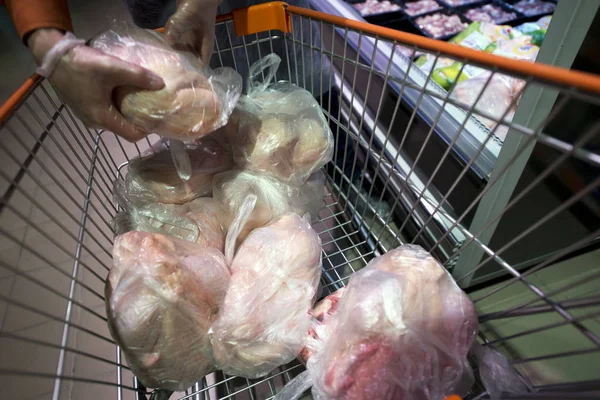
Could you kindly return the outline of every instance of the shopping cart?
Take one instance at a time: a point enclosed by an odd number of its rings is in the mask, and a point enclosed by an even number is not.
[[[593,250],[599,236],[598,187],[600,185],[600,154],[593,151],[599,136],[600,77],[541,65],[518,62],[436,41],[275,2],[219,16],[217,28],[226,42],[218,41],[212,61],[242,70],[269,52],[279,51],[287,80],[311,90],[317,95],[337,140],[333,161],[327,167],[327,195],[315,226],[323,242],[323,286],[325,294],[347,284],[349,276],[369,260],[402,243],[419,243],[439,259],[469,292],[481,317],[479,340],[506,355],[526,386],[514,398],[598,398],[600,389],[600,257]],[[143,153],[157,138],[153,136],[131,145],[111,133],[86,128],[60,100],[48,82],[38,76],[29,79],[0,110],[0,157],[3,196],[0,204],[0,399],[148,399],[149,393],[134,378],[105,325],[104,280],[111,265],[112,220],[118,209],[113,201],[112,186],[131,158]],[[489,71],[481,88],[489,88],[501,74],[523,84],[499,116],[479,104],[487,96],[482,89],[466,104],[452,94],[454,86],[446,93],[404,55],[425,53]],[[173,397],[190,399],[269,399],[304,368],[296,361],[257,381],[225,376],[220,371]],[[498,148],[503,142],[497,134],[500,129],[508,130],[491,174],[461,208],[452,207],[455,189],[473,178],[470,169],[491,145]],[[588,172],[588,179],[568,179],[574,188],[531,223],[526,217],[541,205],[537,188],[558,174],[569,174],[575,166]],[[564,117],[564,107],[576,105],[596,110],[595,119],[567,140],[548,134],[549,127]],[[525,266],[510,251],[529,235],[546,239],[570,237],[570,243],[555,242],[554,251]],[[505,217],[523,204],[531,208],[523,219],[529,222],[518,233],[497,245],[490,239]],[[455,156],[456,144],[468,129],[485,133],[473,156],[466,159]],[[477,271],[493,266],[505,280],[472,287],[469,280]],[[587,212],[582,231],[568,232],[565,216],[592,207],[595,212]],[[531,152],[542,151],[547,160],[532,176],[523,168]],[[519,100],[523,105],[549,102],[549,113],[519,108],[512,123],[506,117]],[[450,116],[455,122],[454,137],[439,141],[438,128]],[[474,384],[468,398],[489,398],[484,386]],[[424,105],[437,105],[434,120],[426,123],[422,113]],[[385,66],[373,62],[365,54],[386,54]],[[558,219],[564,230],[547,232],[547,224]],[[439,148],[432,164],[428,149],[430,146]],[[445,174],[451,167],[459,172],[449,180]],[[315,74],[303,69],[317,65]]]

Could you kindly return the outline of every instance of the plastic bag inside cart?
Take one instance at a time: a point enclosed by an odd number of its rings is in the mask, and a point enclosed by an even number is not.
[[[597,247],[600,222],[596,205],[600,187],[598,153],[600,77],[512,60],[499,64],[493,54],[470,53],[454,44],[413,39],[409,35],[275,3],[264,6],[290,20],[291,31],[267,30],[245,34],[229,15],[220,18],[211,68],[230,67],[247,80],[251,66],[273,52],[282,58],[272,85],[295,85],[313,94],[334,137],[331,162],[320,160],[303,173],[309,181],[293,184],[260,171],[240,170],[228,149],[214,154],[230,157],[226,169],[208,169],[201,179],[181,180],[167,153],[151,156],[156,134],[131,144],[109,132],[86,129],[45,79],[31,78],[0,112],[0,399],[198,400],[203,399],[264,400],[288,394],[288,387],[304,399],[443,399],[453,393],[465,400],[547,397],[594,398],[599,387],[600,344]],[[510,103],[489,95],[498,82],[483,83],[461,101],[423,83],[427,77],[412,64],[408,79],[401,73],[407,57],[392,57],[394,45],[481,68],[526,83],[512,120],[499,121],[489,107]],[[236,278],[244,301],[226,301],[230,265],[224,255],[227,230],[247,194],[258,195],[257,214],[249,216],[254,228],[240,233],[245,263],[262,273],[259,280]],[[273,245],[261,227],[290,215],[312,234],[311,261],[301,266],[305,245],[283,229]],[[114,180],[140,170],[145,191],[131,214],[115,201]],[[579,30],[588,26],[580,21],[595,2],[558,2],[557,13],[571,9]],[[218,358],[225,371],[219,370],[209,328],[220,318],[224,328]],[[508,131],[504,146],[476,114],[462,123],[471,109]],[[312,273],[302,294],[288,273],[293,268]],[[288,251],[273,265],[253,264],[279,249],[286,239]],[[383,267],[394,257],[407,261],[400,274]],[[395,249],[404,244],[420,245],[424,252],[399,255]],[[468,348],[476,321],[483,349]],[[281,302],[249,311],[270,293]],[[556,31],[550,26],[541,53],[547,50]],[[223,204],[231,209],[226,222],[218,219]],[[565,15],[556,15],[550,23],[560,27]],[[266,360],[262,371],[253,371],[259,360]],[[124,250],[113,259],[114,245]],[[114,230],[114,218],[126,224]],[[249,330],[235,330],[241,320]],[[151,164],[138,169],[141,159]],[[335,1],[312,4],[331,6]]]

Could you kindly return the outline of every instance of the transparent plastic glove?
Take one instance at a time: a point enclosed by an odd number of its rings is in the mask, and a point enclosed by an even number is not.
[[[220,1],[218,0],[177,0],[177,10],[168,20],[165,27],[165,33],[168,39],[173,43],[190,45],[200,54],[201,58],[205,63],[209,63],[214,44],[215,26],[217,11]]]
[[[126,120],[118,110],[113,100],[113,89],[122,86],[134,87],[146,90],[160,90],[164,85],[162,78],[148,70],[78,43],[64,51],[52,51],[55,46],[62,47],[67,40],[74,40],[54,29],[41,29],[34,32],[28,40],[28,45],[51,83],[62,99],[82,122],[90,127],[97,127],[109,130],[129,141],[137,141],[147,134]]]

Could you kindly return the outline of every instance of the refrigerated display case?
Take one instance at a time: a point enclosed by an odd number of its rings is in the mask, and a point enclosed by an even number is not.
[[[376,168],[382,176],[385,168],[397,168],[401,176],[381,183],[385,190],[394,190],[396,201],[389,206],[400,222],[398,236],[417,237],[428,245],[436,244],[436,254],[456,276],[470,275],[462,281],[463,286],[477,285],[507,276],[497,256],[486,261],[483,248],[491,242],[495,244],[510,243],[505,257],[530,261],[518,263],[523,269],[553,256],[549,250],[569,246],[592,228],[581,221],[593,207],[581,206],[586,211],[555,220],[547,229],[559,229],[564,226],[565,235],[551,241],[545,240],[543,234],[524,235],[516,245],[510,241],[525,221],[538,220],[555,202],[555,198],[565,195],[557,192],[557,184],[537,190],[538,203],[520,204],[502,215],[498,215],[532,180],[540,169],[539,153],[522,148],[524,135],[540,134],[549,142],[554,138],[541,133],[537,125],[541,118],[547,117],[558,104],[555,94],[539,88],[528,87],[521,95],[513,122],[528,129],[511,128],[503,141],[489,129],[481,115],[467,115],[464,108],[448,96],[448,92],[433,81],[430,73],[425,73],[412,62],[416,58],[411,47],[366,36],[347,28],[323,29],[323,43],[354,62],[344,62],[332,56],[333,73],[344,107],[344,116],[350,120],[349,127],[356,130],[366,141],[386,150],[390,165],[382,168],[381,160],[371,160],[364,172],[365,178],[377,186]],[[537,62],[570,68],[587,36],[589,41],[596,37],[590,28],[598,9],[598,2],[584,1],[558,2],[545,38],[538,55]],[[401,19],[384,21],[385,14],[362,18],[351,4],[340,0],[312,0],[315,10],[337,15],[350,20],[367,21],[421,35],[416,26]],[[480,232],[477,247],[464,235],[464,230]],[[526,17],[519,13],[518,23],[540,18],[541,14]],[[380,240],[366,239],[377,244],[376,252],[386,252]],[[504,168],[507,160],[520,160],[511,166],[508,176]],[[455,256],[458,249],[468,249],[459,257]],[[479,6],[490,2],[475,2],[471,7]],[[503,175],[501,184],[497,184],[498,175]],[[527,212],[526,207],[533,207],[535,212]]]

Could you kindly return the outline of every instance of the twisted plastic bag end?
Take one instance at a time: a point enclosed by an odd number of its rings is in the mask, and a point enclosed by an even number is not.
[[[290,381],[288,383],[283,389],[283,390],[276,395],[273,400],[296,400],[300,398],[304,392],[313,386],[313,381],[310,375],[308,370],[306,370],[300,374]]]

